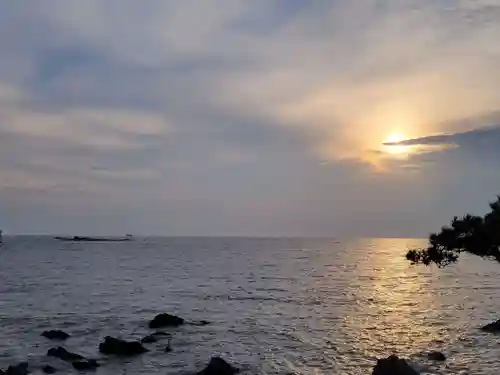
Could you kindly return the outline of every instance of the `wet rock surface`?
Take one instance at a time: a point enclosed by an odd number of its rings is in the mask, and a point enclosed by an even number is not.
[[[57,369],[52,366],[48,365],[44,365],[42,368],[42,371],[47,374],[53,374],[57,372]]]
[[[69,334],[61,330],[49,330],[42,332],[41,336],[51,340],[58,340],[63,341],[69,338],[70,336]]]
[[[198,375],[233,375],[239,372],[239,370],[228,363],[223,359],[219,357],[212,357],[207,366],[202,370],[195,374]]]
[[[72,364],[74,368],[80,371],[91,370],[93,370],[100,366],[98,362],[96,360],[92,359],[85,359],[87,360],[74,361]]]
[[[373,370],[372,375],[419,375],[419,373],[410,366],[405,359],[399,357],[395,355],[392,355],[387,358],[377,360],[377,363]]]
[[[169,327],[176,327],[184,324],[185,323],[184,319],[167,313],[161,313],[163,314],[158,314],[154,319],[149,322],[149,328],[156,329],[156,328]]]
[[[432,351],[427,354],[428,359],[432,361],[444,361],[446,360],[446,356],[442,353],[437,351]]]
[[[103,342],[99,345],[99,351],[104,354],[108,355],[127,356],[133,356],[137,355],[142,354],[148,351],[140,342],[136,341],[127,341],[108,336],[107,336]]]
[[[85,359],[85,357],[81,355],[67,351],[65,348],[61,347],[56,347],[58,348],[52,348],[48,350],[47,355],[47,356],[52,357],[58,358],[64,361],[70,362],[74,361],[83,360]]]

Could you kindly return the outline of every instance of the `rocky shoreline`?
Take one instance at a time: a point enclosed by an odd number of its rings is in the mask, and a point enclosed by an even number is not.
[[[163,352],[168,353],[174,351],[171,345],[171,333],[157,329],[174,329],[182,325],[194,325],[201,326],[210,324],[210,322],[203,320],[196,322],[189,322],[182,318],[166,313],[157,314],[149,323],[148,328],[154,331],[139,340],[129,341],[117,337],[106,336],[102,342],[98,344],[98,352],[105,356],[99,360],[68,351],[62,346],[50,348],[45,355],[48,358],[56,358],[62,363],[70,364],[77,372],[95,371],[98,367],[106,365],[106,359],[112,357],[119,358],[139,356],[152,350],[148,345],[153,344],[161,345]],[[372,371],[372,375],[420,375],[406,360],[394,354],[386,358],[378,359]],[[33,371],[40,370],[47,374],[52,374],[62,371],[66,372],[67,368],[56,367],[46,363],[35,366],[26,361],[10,366],[5,370],[0,369],[0,375],[27,375]],[[206,367],[192,375],[233,375],[241,371],[220,357],[212,357]],[[42,332],[41,336],[49,340],[63,342],[70,338],[70,334],[61,330],[48,330]],[[500,319],[481,328],[484,332],[493,333],[500,333]],[[446,361],[446,356],[438,351],[432,351],[426,354],[429,361]]]

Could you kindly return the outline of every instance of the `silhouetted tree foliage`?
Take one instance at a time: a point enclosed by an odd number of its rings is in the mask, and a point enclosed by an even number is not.
[[[426,249],[410,250],[405,257],[414,264],[421,263],[425,265],[429,265],[433,263],[441,267],[445,266],[458,260],[460,253],[466,252],[500,262],[500,195],[495,202],[490,203],[491,211],[483,217],[480,216],[466,215],[460,218],[455,216],[449,226],[443,227],[439,233],[434,233],[429,236],[429,244]]]

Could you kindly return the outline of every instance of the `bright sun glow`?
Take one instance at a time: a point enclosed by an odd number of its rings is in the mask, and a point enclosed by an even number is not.
[[[402,141],[409,138],[405,136],[405,135],[399,132],[392,132],[394,133],[390,133],[384,140],[383,143],[393,143]]]
[[[411,147],[403,145],[384,145],[384,151],[390,155],[399,156],[403,157],[408,155],[411,151]],[[398,132],[393,132],[384,139],[383,144],[388,143],[395,143],[400,142],[409,138]]]

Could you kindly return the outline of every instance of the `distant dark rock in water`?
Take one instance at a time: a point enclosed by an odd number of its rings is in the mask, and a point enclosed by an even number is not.
[[[373,370],[372,375],[419,375],[419,373],[410,366],[405,359],[400,358],[395,355],[392,355],[387,358],[383,359],[378,359],[376,365]]]
[[[78,354],[74,353],[68,351],[62,347],[57,347],[59,348],[52,348],[48,350],[47,355],[48,356],[58,358],[64,361],[71,362],[76,361],[83,360],[86,358]]]
[[[156,316],[149,324],[149,328],[156,329],[156,328],[169,327],[176,327],[184,324],[185,323],[184,319],[176,316],[165,313]]]
[[[29,366],[27,362],[22,362],[17,365],[13,366],[9,366],[7,370],[5,372],[6,375],[28,375],[29,372],[28,369]]]
[[[170,344],[166,346],[164,350],[166,353],[172,352],[172,348],[171,348]]]
[[[55,340],[65,340],[69,338],[71,336],[70,335],[63,331],[59,330],[47,330],[49,331],[45,331],[40,335],[48,339]]]
[[[498,320],[496,321],[488,324],[482,327],[481,330],[491,333],[500,333],[500,320]]]
[[[93,370],[100,366],[98,362],[96,360],[92,359],[85,359],[87,360],[82,360],[73,362],[72,364],[75,369],[80,371]]]
[[[141,339],[141,343],[154,343],[158,341],[159,340],[157,335],[153,334],[146,336],[145,337]]]
[[[49,365],[46,365],[42,367],[42,371],[47,374],[53,374],[58,371],[57,370],[57,369]]]
[[[444,361],[446,360],[446,356],[442,353],[437,351],[434,351],[427,354],[428,359],[434,361]]]
[[[239,372],[239,369],[235,368],[219,357],[212,357],[208,365],[201,371],[195,375],[233,375]]]
[[[140,342],[136,341],[127,341],[107,336],[104,341],[104,342],[99,345],[99,351],[104,354],[110,355],[127,356],[131,356],[138,355],[144,353],[148,351]]]

